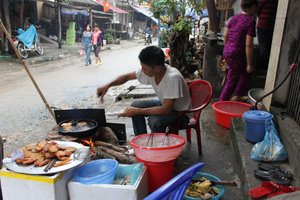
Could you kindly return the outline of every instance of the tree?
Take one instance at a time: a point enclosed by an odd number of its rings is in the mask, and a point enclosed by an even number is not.
[[[170,54],[170,65],[176,68],[181,72],[184,77],[186,77],[191,73],[193,73],[193,68],[194,68],[191,64],[192,60],[189,42],[189,36],[192,31],[192,20],[190,16],[186,16],[186,11],[189,10],[198,14],[199,16],[202,12],[202,10],[205,6],[205,0],[153,0],[150,8],[153,13],[154,17],[158,19],[164,23],[168,27],[162,35],[166,39],[170,49],[169,56]],[[169,17],[162,17],[167,16]]]
[[[4,23],[9,34],[11,35],[12,32],[11,27],[10,19],[9,14],[9,7],[8,0],[4,0],[2,1],[3,5],[4,18],[4,22],[6,23]],[[5,41],[5,45],[8,46],[9,46],[8,43],[7,38]],[[5,50],[7,49],[9,48],[5,48]]]
[[[4,50],[4,33],[2,29],[0,29],[0,52],[1,54]],[[3,21],[2,16],[2,11],[1,6],[2,8],[1,2],[0,0],[0,7],[1,5],[0,10],[0,20]]]
[[[20,5],[19,15],[20,23],[19,27],[22,28],[24,28],[24,15],[23,17],[24,9],[24,0],[21,0]]]

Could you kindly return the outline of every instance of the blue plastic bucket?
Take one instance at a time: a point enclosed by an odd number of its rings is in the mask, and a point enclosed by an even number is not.
[[[100,159],[88,163],[82,166],[75,172],[74,179],[78,182],[82,183],[83,184],[110,184],[113,180],[114,178],[119,164],[116,160],[108,159]]]
[[[245,136],[248,141],[255,143],[259,142],[263,140],[265,135],[265,120],[268,119],[272,119],[273,117],[273,115],[267,112],[258,110],[252,110],[244,113],[243,115],[245,130]]]

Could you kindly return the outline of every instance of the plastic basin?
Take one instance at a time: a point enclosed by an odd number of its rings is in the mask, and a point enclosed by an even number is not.
[[[80,167],[76,172],[73,179],[83,184],[110,184],[113,180],[115,176],[119,164],[116,160],[110,159],[100,159],[88,163]]]
[[[155,133],[153,139],[153,147],[147,147],[147,145],[150,134],[145,134],[137,136],[130,140],[130,144],[132,145],[138,162],[142,162],[147,167],[148,177],[148,192],[153,192],[154,191],[167,182],[173,177],[174,165],[176,159],[180,154],[182,150],[182,147],[185,143],[185,139],[177,135],[171,134],[169,133],[164,146],[162,146],[165,138],[165,133]]]
[[[254,107],[256,102],[256,101],[260,99],[264,94],[264,89],[258,88],[254,88],[248,91],[248,95],[250,102]],[[261,110],[263,105],[262,104],[260,101],[257,106],[257,109],[260,110]]]
[[[192,179],[194,180],[198,180],[202,177],[206,178],[207,180],[216,181],[221,181],[220,179],[215,176],[214,176],[210,174],[201,172],[197,172],[193,177]],[[221,185],[215,185],[214,187],[218,188],[221,192],[217,196],[213,196],[215,197],[208,199],[211,200],[217,200],[223,196],[225,192],[225,186]],[[183,198],[183,200],[202,200],[199,198],[191,197],[186,195],[184,195]]]
[[[230,128],[230,121],[232,117],[242,117],[243,113],[249,111],[251,106],[250,104],[240,102],[230,101],[221,101],[213,104],[212,106],[215,111],[215,119],[218,124],[226,128]]]
[[[182,147],[185,143],[185,139],[180,136],[172,134],[168,134],[164,148],[162,145],[164,141],[165,137],[165,133],[154,133],[153,140],[153,147],[147,147],[147,144],[150,134],[145,134],[137,136],[130,140],[130,143],[133,147],[135,155],[139,158],[145,161],[154,162],[164,162],[173,160],[177,158],[180,154],[182,150]]]

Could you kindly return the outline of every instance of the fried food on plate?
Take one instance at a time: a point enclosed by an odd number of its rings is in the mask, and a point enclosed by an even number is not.
[[[23,151],[24,157],[24,158],[15,160],[17,161],[15,162],[20,165],[27,165],[34,164],[35,167],[39,167],[43,166],[47,164],[52,160],[50,159],[56,158],[63,161],[69,159],[70,155],[77,150],[76,149],[75,147],[65,147],[60,145],[55,142],[52,142],[42,141],[40,142],[31,144],[26,146],[20,149]]]

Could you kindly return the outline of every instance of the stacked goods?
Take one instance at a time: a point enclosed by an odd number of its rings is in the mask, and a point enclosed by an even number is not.
[[[69,24],[69,28],[67,29],[66,44],[69,45],[73,45],[75,44],[76,34],[75,26],[75,22],[70,22]]]

